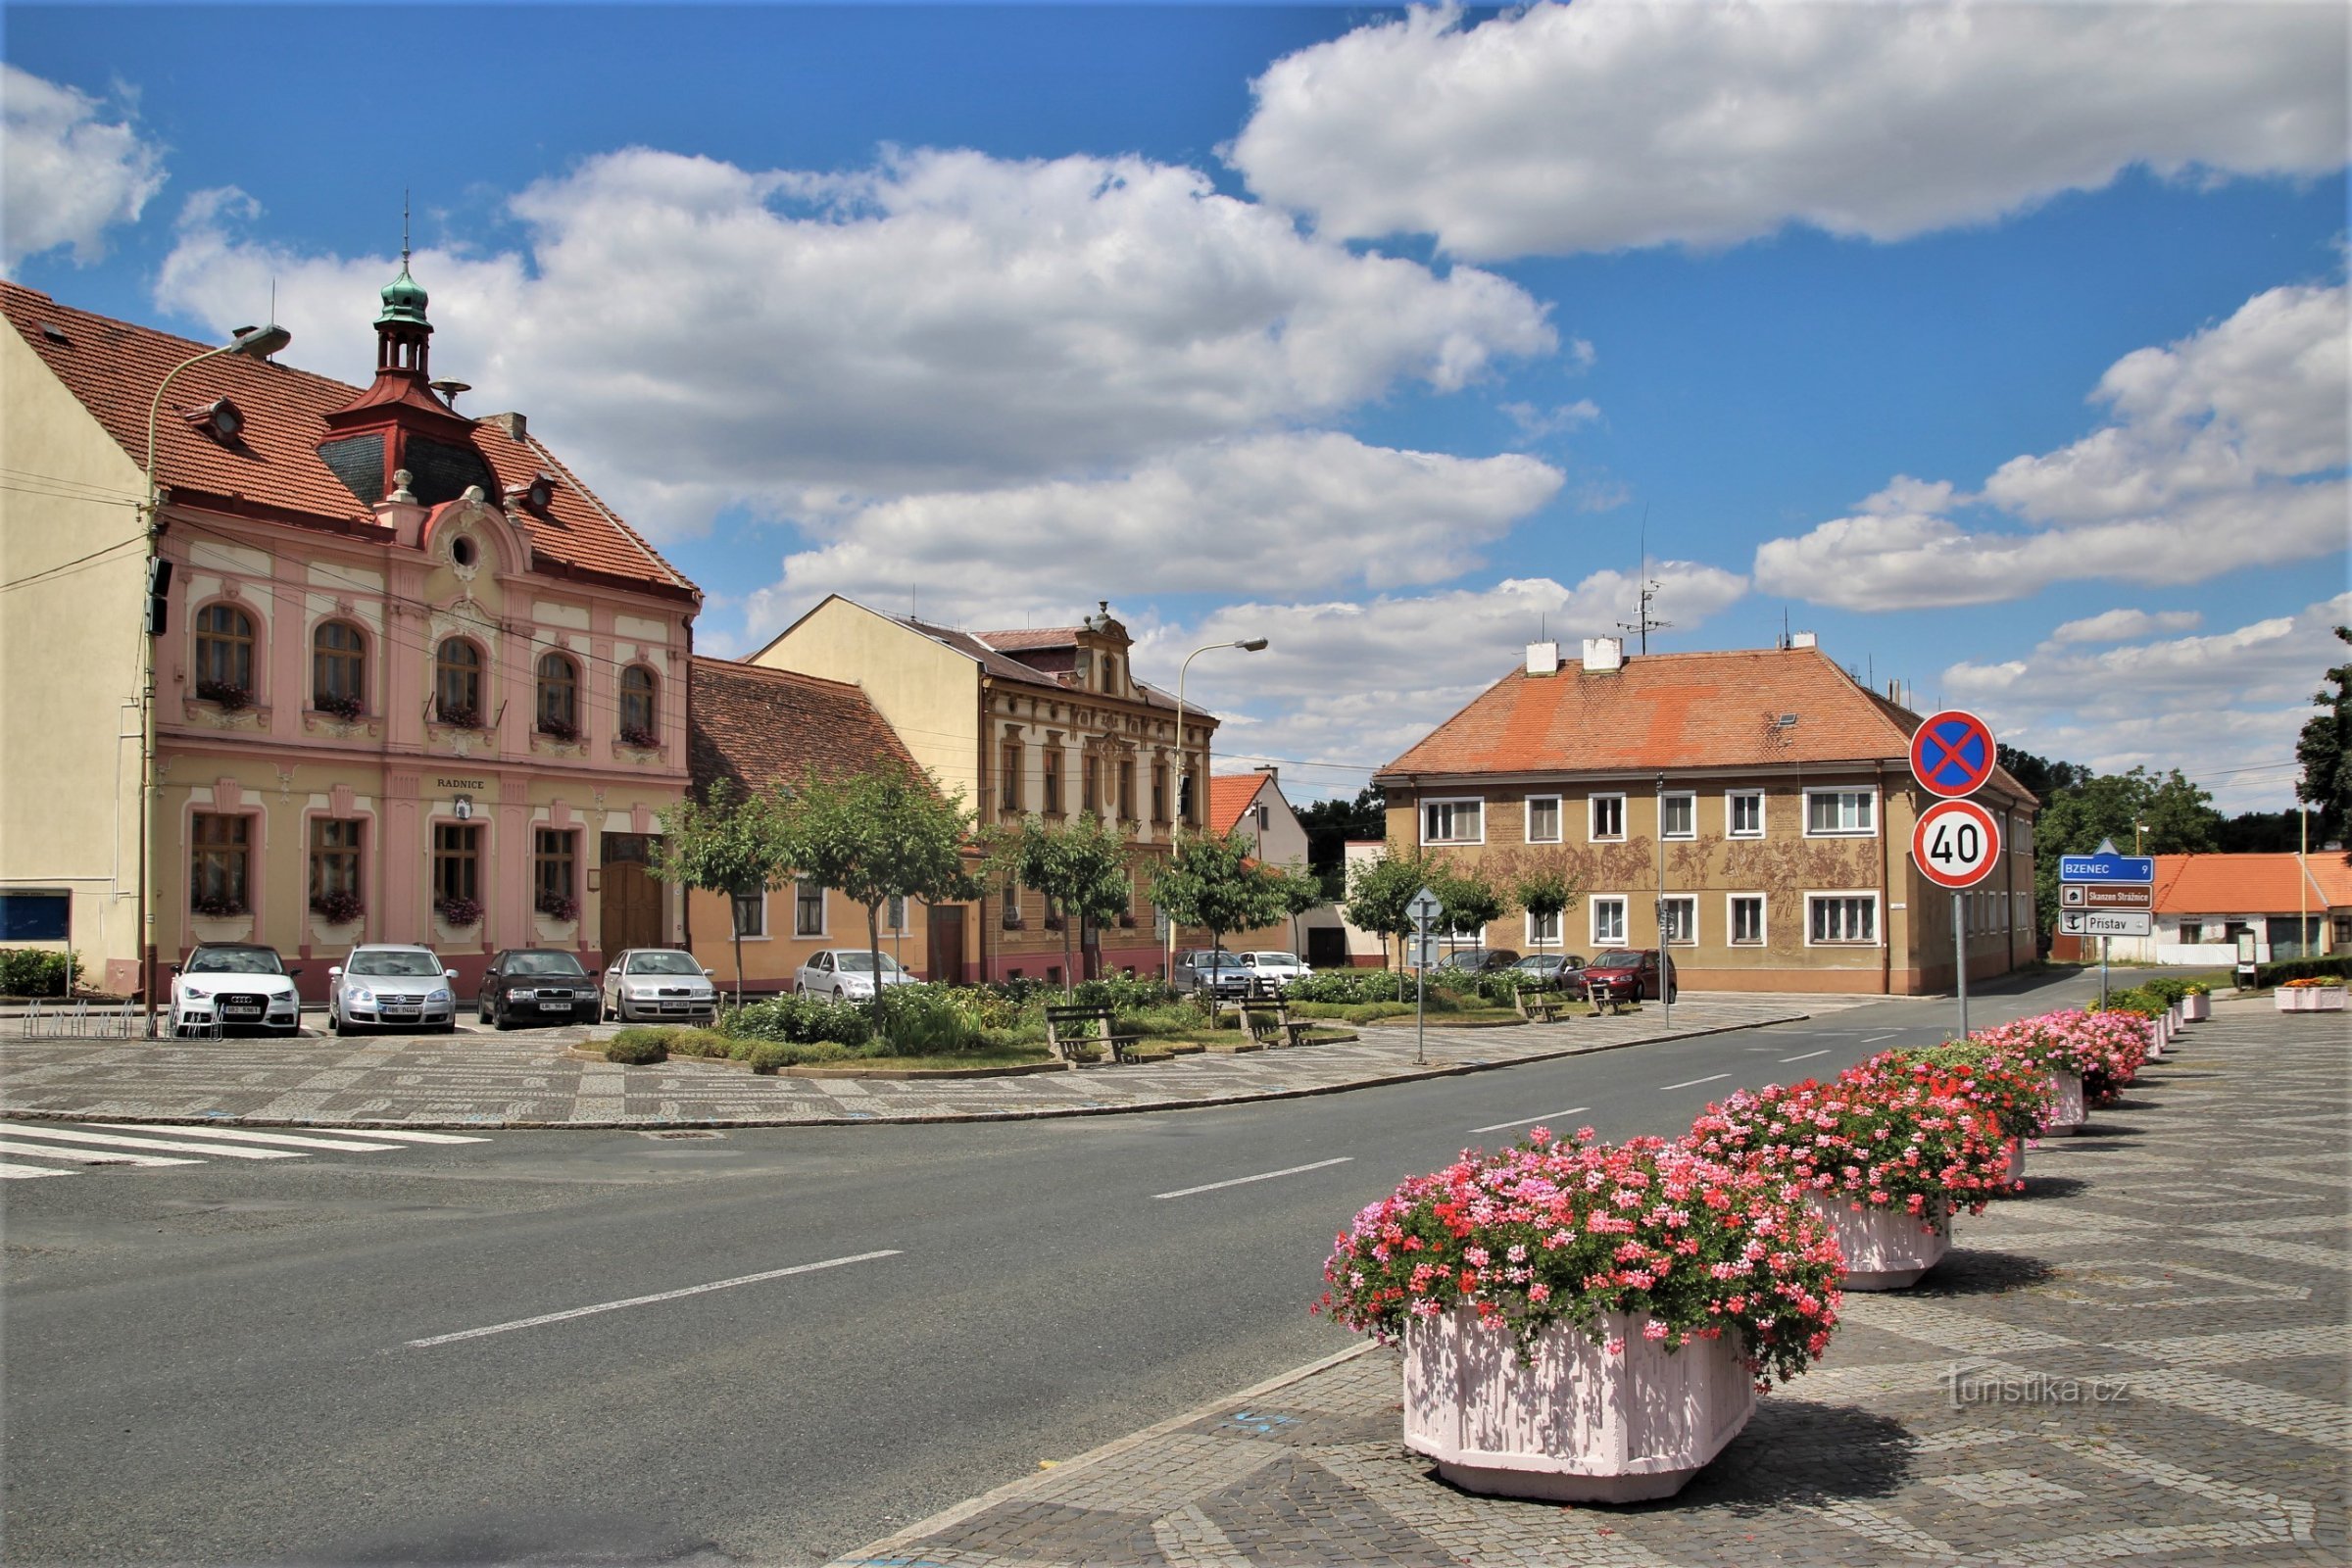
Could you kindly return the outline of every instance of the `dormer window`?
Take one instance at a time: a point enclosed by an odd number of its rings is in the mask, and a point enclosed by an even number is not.
[[[224,396],[202,408],[184,411],[183,416],[192,426],[210,438],[224,446],[234,444],[240,437],[245,424],[245,416],[232,400]]]
[[[556,482],[553,476],[542,471],[526,484],[508,487],[505,493],[510,510],[518,505],[533,514],[544,515],[551,504]]]

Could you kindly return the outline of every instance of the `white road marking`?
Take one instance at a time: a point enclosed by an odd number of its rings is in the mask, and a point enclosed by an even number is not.
[[[43,1147],[38,1145],[0,1140],[0,1153],[24,1154],[86,1164],[122,1164],[142,1166],[167,1166],[199,1164],[199,1160],[183,1158],[137,1154],[108,1151]]]
[[[1166,1200],[1233,1187],[1319,1169],[1350,1161],[1353,1156],[1341,1156],[1317,1162],[1153,1195],[1154,1200]]]
[[[0,1123],[0,1133],[16,1136],[139,1150],[155,1150],[251,1159],[307,1158],[299,1151],[241,1148],[226,1144],[213,1144],[92,1133],[13,1123]]]
[[[352,1135],[371,1139],[386,1139],[412,1143],[436,1144],[463,1144],[492,1141],[486,1137],[416,1131],[393,1130],[369,1127],[352,1129]]]
[[[1869,1044],[1887,1039],[1895,1038],[1902,1031],[1893,1031],[1865,1038],[1860,1043]]]
[[[0,1179],[25,1179],[46,1176],[60,1176],[72,1173],[63,1170],[40,1168],[0,1162]]]
[[[1469,1129],[1474,1133],[1484,1133],[1562,1119],[1586,1111],[1591,1107],[1579,1105],[1562,1111]]]
[[[1659,1093],[1718,1081],[1732,1076],[1727,1072],[1660,1087]]]
[[[396,1144],[364,1142],[203,1125],[184,1129],[205,1138],[246,1143],[351,1152],[378,1152],[403,1147]],[[130,1132],[182,1131],[177,1125],[159,1128],[157,1124],[92,1124],[114,1131]]]
[[[701,1285],[580,1307],[499,1324],[407,1342],[407,1348],[426,1348],[560,1322],[619,1309],[676,1299],[740,1286],[899,1255],[903,1250],[884,1250],[772,1270]]]
[[[1828,1049],[1781,1059],[1784,1064],[1811,1059],[1829,1054]]]

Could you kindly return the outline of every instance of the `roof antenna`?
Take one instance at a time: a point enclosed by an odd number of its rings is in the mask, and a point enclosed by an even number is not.
[[[402,270],[407,272],[411,255],[411,192],[404,187]]]
[[[1668,628],[1673,624],[1651,616],[1649,610],[1661,586],[1657,581],[1648,578],[1646,547],[1646,520],[1648,508],[1646,503],[1641,528],[1642,563],[1636,621],[1616,623],[1619,630],[1638,632],[1640,640],[1639,652],[1645,657],[1647,633],[1651,630]]]

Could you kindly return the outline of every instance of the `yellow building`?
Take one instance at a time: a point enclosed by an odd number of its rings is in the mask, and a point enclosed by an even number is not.
[[[682,908],[644,869],[661,814],[687,783],[685,678],[700,592],[602,503],[514,414],[467,418],[431,386],[426,297],[405,269],[381,297],[376,376],[366,389],[63,306],[37,291],[0,283],[0,942],[38,933],[80,954],[90,981],[125,995],[145,982],[138,916],[144,903],[152,956],[168,964],[200,941],[260,941],[302,965],[305,995],[322,996],[328,964],[359,941],[428,942],[471,984],[498,948],[559,945],[597,964],[607,950],[675,941]],[[145,502],[152,417],[160,625],[151,638]],[[142,682],[153,649],[153,766],[143,769]]]
[[[1389,803],[1389,840],[1507,877],[1516,864],[1545,861],[1568,872],[1582,892],[1571,909],[1549,920],[1515,912],[1480,934],[1487,946],[1531,954],[1657,948],[1662,932],[1684,988],[1913,994],[1951,989],[1956,972],[1953,894],[1921,877],[1908,853],[1916,816],[1932,802],[1908,771],[1909,739],[1921,716],[1863,687],[1800,633],[1787,649],[1626,657],[1618,638],[1588,639],[1582,664],[1562,666],[1555,643],[1531,645],[1526,662],[1376,775]],[[1998,767],[1976,799],[1999,823],[2003,852],[1989,876],[1957,900],[1972,979],[2001,974],[2034,958],[2034,796]]]
[[[1014,822],[1033,812],[1051,823],[1091,811],[1119,826],[1131,846],[1133,892],[1129,911],[1112,926],[1069,932],[1073,963],[1085,973],[1160,973],[1164,950],[1146,892],[1149,862],[1166,855],[1174,832],[1180,765],[1175,699],[1138,679],[1130,666],[1131,636],[1104,607],[1078,626],[972,633],[884,614],[840,596],[828,596],[749,662],[859,686],[919,764],[973,808],[981,825]],[[1033,891],[1007,887],[985,897],[961,937],[966,972],[974,979],[1062,978],[1064,934],[1057,914]],[[1200,832],[1215,717],[1188,707],[1182,741],[1196,787],[1183,831]],[[936,969],[948,941],[933,928],[924,933],[924,953]],[[934,909],[931,922],[961,916]]]

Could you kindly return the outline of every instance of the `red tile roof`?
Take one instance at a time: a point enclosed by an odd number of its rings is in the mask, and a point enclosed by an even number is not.
[[[696,655],[691,662],[688,708],[690,771],[698,793],[722,776],[746,791],[798,780],[809,772],[829,778],[861,772],[886,760],[914,769],[914,759],[858,686],[787,671]]]
[[[1907,763],[1909,738],[1923,717],[1867,691],[1817,648],[1628,656],[1618,671],[1591,671],[1571,662],[1549,677],[1513,670],[1375,776],[1379,781],[1403,783],[1406,776],[1542,772],[1638,772],[1881,761]],[[2034,797],[1997,767],[1990,788],[2025,802]]]
[[[2352,906],[2352,870],[2341,852],[2309,856],[2307,880],[2298,867],[2298,857],[2291,853],[2157,855],[2152,898],[2159,913],[2227,915],[2290,913],[2306,907],[2315,911]]]
[[[1268,780],[1265,774],[1252,772],[1245,774],[1217,774],[1210,778],[1207,825],[1210,832],[1221,835],[1232,831]]]
[[[297,525],[391,539],[370,511],[330,470],[316,450],[326,433],[325,416],[354,402],[361,389],[287,366],[225,355],[195,366],[173,380],[157,423],[156,466],[159,483],[189,501]],[[172,368],[217,344],[202,343],[67,307],[34,290],[0,280],[0,313],[136,465],[146,463],[148,411],[156,390]],[[487,418],[472,424],[472,441],[503,488],[527,485],[543,468],[560,480],[545,517],[517,506],[509,514],[528,539],[542,570],[612,580],[672,597],[693,597],[695,586],[597,499],[580,479],[533,437],[517,438]],[[226,446],[201,433],[180,414],[206,407],[224,395],[233,401],[247,421],[236,442]]]

